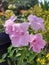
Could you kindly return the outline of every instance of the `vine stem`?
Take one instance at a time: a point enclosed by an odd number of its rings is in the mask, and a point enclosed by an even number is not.
[[[14,65],[16,65],[15,61],[14,60]]]

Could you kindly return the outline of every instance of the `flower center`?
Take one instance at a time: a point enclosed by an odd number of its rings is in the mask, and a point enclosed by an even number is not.
[[[36,38],[35,40],[32,41],[35,42],[36,42]]]
[[[24,35],[24,32],[21,32],[21,35]]]
[[[33,43],[36,44],[36,39],[35,40],[34,38]]]

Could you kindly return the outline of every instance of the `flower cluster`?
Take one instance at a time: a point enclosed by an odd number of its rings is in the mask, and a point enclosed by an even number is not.
[[[40,59],[42,58],[38,58],[37,61],[38,62],[42,65],[45,65],[45,59],[44,58]]]
[[[49,61],[49,52],[46,56],[46,57]]]
[[[9,36],[11,40],[13,46],[15,47],[19,47],[31,45],[30,46],[29,50],[30,49],[31,49],[35,52],[39,53],[41,50],[42,49],[43,49],[46,43],[41,34],[40,33],[33,35],[34,34],[29,34],[29,30],[28,32],[29,26],[33,27],[31,28],[37,32],[40,28],[41,29],[45,31],[44,24],[44,20],[43,19],[31,14],[31,15],[28,16],[28,21],[30,22],[17,23],[13,22],[18,19],[17,18],[17,17],[13,15],[10,19],[6,21],[4,27],[5,25],[5,31],[8,35],[9,33]]]

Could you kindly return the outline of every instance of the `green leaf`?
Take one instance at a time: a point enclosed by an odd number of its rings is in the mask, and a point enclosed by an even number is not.
[[[17,53],[16,56],[17,57],[21,56],[21,53]]]
[[[12,50],[13,46],[11,45],[8,49],[8,53],[10,53]]]
[[[10,52],[8,57],[13,58],[15,50],[16,49],[13,50]]]
[[[2,59],[5,59],[7,57],[7,53],[6,53],[2,55]]]
[[[5,60],[1,59],[0,58],[0,63],[5,62]]]

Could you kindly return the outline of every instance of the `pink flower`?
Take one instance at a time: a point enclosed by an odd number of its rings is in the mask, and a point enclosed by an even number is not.
[[[31,33],[30,38],[30,49],[31,49],[35,52],[39,53],[40,52],[43,47],[44,49],[44,47],[46,43],[43,39],[42,35],[39,33],[35,35],[32,35]]]
[[[17,18],[13,15],[10,19],[6,21],[4,26],[5,28],[5,32],[8,34],[12,34],[13,32],[13,26],[15,23],[14,22]]]
[[[32,25],[33,30],[38,31],[40,29],[41,29],[45,30],[44,25],[44,20],[43,19],[31,14],[31,15],[28,16],[28,20],[29,20],[31,27]]]
[[[5,30],[6,34],[12,34],[12,31],[14,22],[13,22],[9,20],[8,19],[5,23],[5,28],[6,26]]]
[[[16,47],[27,46],[29,41],[29,34],[27,30],[28,30],[29,24],[26,22],[22,22],[24,23],[17,23],[13,25],[13,31],[14,31],[12,35],[10,35],[10,38],[13,46]]]

